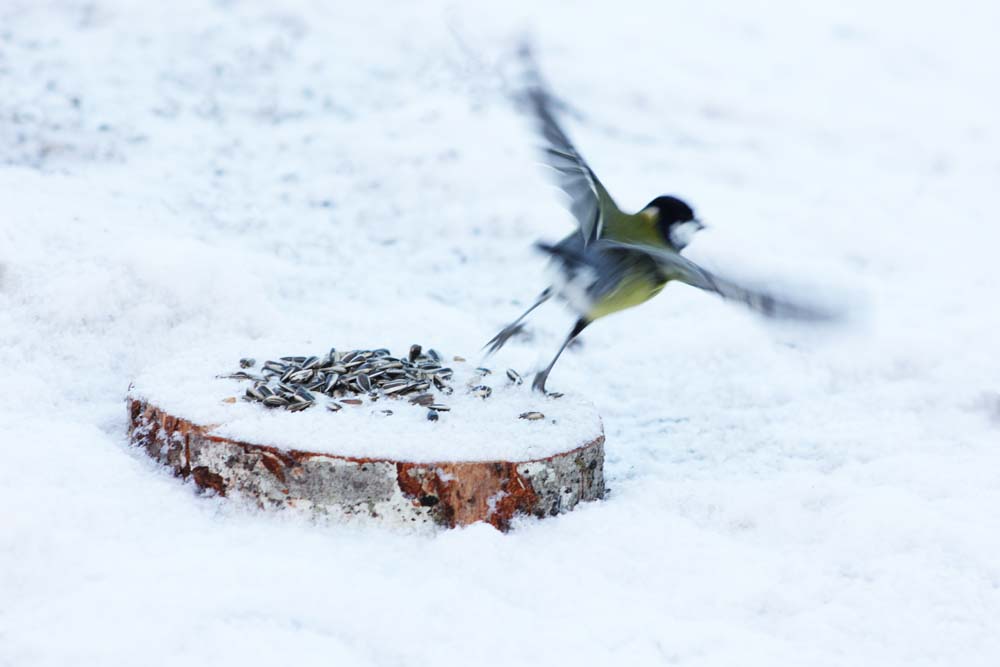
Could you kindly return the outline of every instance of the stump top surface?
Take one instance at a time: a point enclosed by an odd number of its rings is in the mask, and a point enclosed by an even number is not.
[[[250,382],[215,377],[237,371],[237,354],[193,354],[151,367],[134,379],[130,394],[174,415],[204,426],[211,426],[209,433],[223,438],[287,449],[333,454],[346,457],[419,462],[456,461],[534,461],[574,449],[592,441],[604,431],[594,405],[569,393],[559,398],[549,398],[530,391],[529,380],[518,387],[509,382],[502,366],[485,378],[475,375],[473,365],[462,362],[448,362],[455,371],[453,395],[438,397],[452,409],[440,415],[438,422],[427,421],[427,409],[411,404],[405,399],[382,398],[335,412],[327,411],[325,397],[314,407],[294,413],[240,400]],[[466,392],[469,383],[492,386],[493,394],[485,400]],[[533,411],[544,413],[544,419],[533,421],[518,418],[520,414]],[[386,416],[379,411],[390,409],[394,414]],[[278,358],[260,355],[256,359]]]

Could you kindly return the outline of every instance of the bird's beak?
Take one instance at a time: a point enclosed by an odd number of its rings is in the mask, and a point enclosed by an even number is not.
[[[707,228],[707,225],[699,218],[694,218],[693,221],[697,226],[697,230],[699,231],[703,230]]]

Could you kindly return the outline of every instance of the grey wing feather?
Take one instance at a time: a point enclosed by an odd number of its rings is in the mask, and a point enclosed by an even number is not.
[[[540,133],[547,143],[544,152],[546,163],[556,171],[558,185],[570,198],[570,211],[578,222],[585,244],[601,236],[604,224],[605,207],[613,204],[606,190],[580,155],[556,120],[552,112],[549,94],[542,87],[536,86],[527,91],[527,99],[538,124]]]
[[[650,257],[658,264],[665,275],[703,290],[712,292],[727,300],[740,303],[769,318],[817,322],[839,320],[839,314],[815,305],[798,303],[758,290],[742,286],[735,282],[712,273],[670,249],[603,239],[599,243],[602,247],[624,249],[641,253]]]

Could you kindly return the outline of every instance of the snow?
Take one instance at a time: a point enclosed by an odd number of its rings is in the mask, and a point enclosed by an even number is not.
[[[770,3],[346,3],[182,0],[174,3],[7,0],[0,10],[0,665],[349,664],[995,665],[1000,657],[1000,376],[996,196],[1000,149],[996,3],[959,0],[946,6],[903,2]],[[618,202],[635,210],[660,193],[681,195],[708,224],[686,253],[711,268],[769,283],[856,295],[860,324],[831,330],[775,327],[696,291],[671,284],[651,303],[593,325],[555,367],[548,387],[585,396],[603,416],[610,495],[559,518],[520,520],[508,535],[484,525],[427,536],[375,528],[322,526],[201,496],[126,444],[124,397],[130,380],[161,363],[220,343],[248,350],[407,346],[416,340],[471,354],[540,293],[544,263],[530,243],[566,234],[572,220],[535,161],[530,128],[499,92],[514,69],[508,53],[522,31],[533,33],[544,72],[568,104],[568,130]],[[527,374],[548,359],[572,325],[572,316],[546,304],[530,322],[533,339],[512,341],[491,364]]]
[[[319,394],[317,405],[299,413],[270,409],[240,400],[230,403],[225,399],[241,397],[250,383],[222,377],[239,369],[232,347],[209,352],[203,349],[143,370],[135,379],[129,393],[171,414],[210,428],[211,435],[287,449],[329,453],[343,456],[415,462],[492,461],[531,461],[580,448],[603,434],[601,421],[592,403],[571,394],[550,398],[530,390],[529,384],[513,385],[501,369],[484,377],[469,362],[446,361],[455,372],[449,384],[455,391],[448,397],[433,389],[436,402],[449,406],[434,423],[427,420],[427,410],[402,399],[361,397],[363,405],[348,405],[335,414],[324,408],[331,400]],[[493,391],[487,400],[471,394],[472,386],[488,386]],[[545,418],[537,420],[519,419],[521,413],[541,411]],[[281,358],[281,352],[256,356],[260,360]],[[328,347],[312,351],[324,354]],[[387,408],[393,415],[381,414]]]

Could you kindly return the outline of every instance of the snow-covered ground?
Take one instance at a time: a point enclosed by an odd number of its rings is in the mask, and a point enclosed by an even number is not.
[[[380,396],[372,402],[363,394],[350,396],[361,404],[344,407],[333,417],[325,406],[333,400],[315,391],[316,406],[301,412],[265,409],[260,403],[237,400],[251,383],[222,376],[233,373],[232,341],[221,341],[215,350],[202,349],[145,368],[134,378],[128,396],[148,401],[165,412],[201,425],[213,425],[209,432],[215,436],[283,448],[408,462],[521,461],[537,460],[574,450],[600,436],[603,426],[594,405],[575,391],[553,398],[532,390],[529,383],[514,384],[501,369],[484,377],[470,361],[446,361],[454,373],[447,383],[453,393],[449,395],[427,388],[446,409],[433,421],[427,420],[428,408]],[[473,388],[488,387],[489,401],[472,392]],[[530,420],[518,416],[535,411],[545,418]],[[281,351],[266,358],[279,359]],[[325,355],[326,347],[314,351]],[[382,411],[392,411],[391,420]]]
[[[996,195],[1000,174],[1000,5],[992,2],[662,2],[500,3],[140,2],[3,0],[0,14],[0,665],[513,665],[994,665],[1000,663],[1000,375]],[[529,244],[565,234],[571,220],[534,160],[531,130],[501,94],[515,41],[532,32],[547,76],[572,107],[570,132],[619,202],[633,208],[664,192],[683,195],[712,226],[690,248],[691,257],[731,273],[848,295],[858,303],[853,324],[829,332],[772,326],[688,288],[670,286],[658,300],[593,326],[550,376],[550,388],[581,391],[600,408],[607,433],[609,498],[553,520],[523,520],[506,536],[485,525],[427,536],[354,526],[323,527],[201,496],[126,445],[123,393],[141,369],[204,345],[233,341],[235,359],[256,349],[426,345],[470,357],[542,287],[542,263]],[[527,372],[555,350],[572,318],[552,308],[535,319],[533,340],[513,342],[494,363]]]

